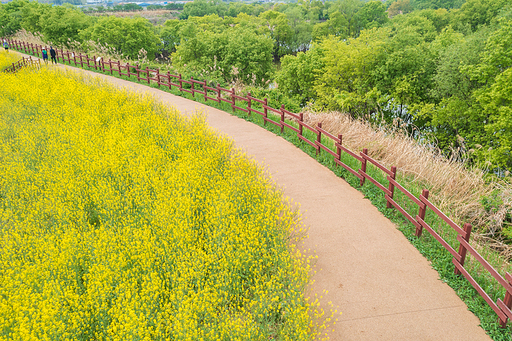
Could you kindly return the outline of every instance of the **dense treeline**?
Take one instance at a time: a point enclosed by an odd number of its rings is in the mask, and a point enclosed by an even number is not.
[[[512,169],[512,92],[510,88],[512,74],[512,0],[389,0],[384,3],[380,1],[342,0],[324,2],[300,0],[296,3],[265,4],[225,3],[218,0],[197,0],[185,4],[179,20],[168,20],[163,26],[153,26],[144,18],[91,17],[69,5],[55,7],[25,0],[18,0],[0,6],[1,35],[9,35],[21,29],[41,33],[48,42],[64,44],[74,41],[95,41],[115,48],[129,58],[136,58],[142,48],[151,56],[170,56],[173,68],[185,74],[222,83],[237,81],[252,86],[251,90],[283,103],[295,111],[305,106],[320,110],[341,110],[377,123],[399,121],[407,126],[434,138],[440,147],[448,153],[455,148],[467,152],[471,160],[482,167],[501,172]]]

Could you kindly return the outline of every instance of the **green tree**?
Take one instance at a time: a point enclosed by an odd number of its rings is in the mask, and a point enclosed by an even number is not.
[[[201,17],[189,17],[186,22],[194,25],[200,30],[207,30],[212,32],[219,33],[223,32],[223,31],[234,23],[234,19],[230,17],[222,18],[215,14],[206,15]]]
[[[81,38],[85,41],[89,40],[96,41],[102,44],[107,44],[131,59],[137,59],[140,50],[143,49],[147,52],[149,58],[153,58],[158,49],[160,44],[160,40],[156,34],[152,25],[145,18],[118,18],[114,16],[108,16],[100,19],[92,26],[80,33]]]
[[[416,14],[429,20],[430,20],[433,25],[438,33],[442,31],[442,30],[450,25],[450,22],[452,14],[453,13],[443,8],[433,10],[435,9],[428,9],[420,11],[415,12]]]
[[[290,48],[292,52],[302,51],[306,51],[308,49],[312,39],[312,30],[313,26],[308,22],[305,19],[303,11],[300,7],[296,6],[291,7],[284,12],[286,15],[290,24],[290,27],[292,31],[292,37],[290,40]]]
[[[512,66],[512,19],[504,18],[499,19],[499,28],[490,34],[485,46],[485,50],[483,54],[482,62],[475,68],[466,70],[471,75],[473,79],[476,79],[483,83],[490,83],[496,76]]]
[[[412,7],[416,10],[429,9],[438,9],[443,8],[445,9],[458,8],[466,1],[462,0],[412,0],[411,3]]]
[[[267,11],[260,14],[259,18],[263,19],[270,35],[270,36],[274,41],[274,46],[273,55],[274,61],[279,61],[282,56],[291,52],[292,48],[291,48],[293,36],[293,32],[290,26],[289,21],[285,14],[276,11],[270,10],[272,11]]]
[[[470,27],[472,31],[476,31],[479,26],[487,25],[495,18],[505,5],[511,4],[510,0],[467,0],[455,14],[452,20],[452,26],[461,29],[466,25]]]
[[[410,13],[413,9],[412,4],[411,6],[410,0],[397,0],[399,1],[392,2],[388,8],[388,13],[389,17],[394,17],[399,14],[405,14]]]
[[[269,34],[269,30],[266,24],[266,20],[259,17],[255,17],[244,13],[240,13],[234,20],[235,25],[241,27],[248,28],[255,31],[256,34]]]
[[[0,4],[0,36],[6,36],[10,35],[21,29],[21,23],[23,16],[23,8],[27,7],[30,3],[24,0],[15,0],[6,4]]]
[[[484,91],[480,91],[477,97],[482,106],[482,110],[487,114],[487,118],[485,126],[486,137],[484,147],[477,151],[480,158],[490,162],[494,167],[503,168],[510,170],[512,169],[512,69],[508,68],[502,73],[497,76],[494,83]]]
[[[75,41],[79,41],[79,33],[83,30],[87,29],[92,23],[92,19],[74,6],[65,3],[63,6],[54,6],[42,15],[39,22],[44,38],[48,41],[54,43],[66,44]]]
[[[169,52],[175,52],[177,47],[180,43],[181,39],[180,30],[182,26],[183,21],[175,19],[173,20],[167,20],[162,27],[159,34],[162,44],[163,49]]]
[[[451,43],[445,43],[444,48],[438,47],[437,67],[433,79],[433,85],[430,91],[432,99],[420,109],[420,115],[426,120],[430,130],[434,133],[439,147],[448,152],[451,148],[460,146],[460,137],[464,138],[466,145],[472,147],[481,142],[479,137],[485,135],[483,123],[485,117],[481,107],[474,98],[474,91],[480,87],[479,83],[471,78],[464,70],[465,67],[473,67],[479,63],[489,32],[485,30],[463,37],[462,34],[452,33]]]
[[[50,11],[51,11],[52,6],[48,4],[43,4],[36,1],[31,1],[22,8],[22,19],[21,24],[22,28],[30,32],[42,32],[43,30],[41,19],[42,16]]]
[[[388,17],[386,11],[385,5],[380,1],[373,0],[364,4],[361,8],[357,13],[357,21],[359,25],[360,29],[367,29],[376,27],[380,27],[388,22]]]
[[[169,2],[168,4],[163,7],[168,10],[183,10],[184,6],[183,4],[173,3],[175,2]]]
[[[196,16],[199,17],[212,14],[216,14],[221,17],[225,16],[228,8],[226,4],[220,0],[195,0],[192,2],[187,2],[184,6],[182,13],[180,15],[180,19],[186,19],[192,16]]]
[[[239,14],[243,13],[254,16],[258,16],[260,14],[265,11],[265,7],[261,5],[242,3],[244,2],[230,2],[228,6],[228,11],[227,9],[226,15],[233,17],[237,17]]]
[[[325,66],[318,75],[314,88],[317,106],[328,109],[343,110],[357,117],[369,117],[381,111],[381,105],[385,102],[381,94],[374,85],[373,71],[385,52],[384,48],[389,34],[389,29],[362,30],[360,37],[341,40],[332,36],[322,41],[319,45],[323,52],[322,62]]]
[[[398,118],[409,124],[414,124],[422,130],[429,121],[425,117],[418,115],[419,111],[424,110],[432,101],[432,95],[430,91],[433,86],[433,80],[436,70],[436,62],[440,52],[444,48],[453,40],[451,36],[456,33],[451,30],[445,34],[438,40],[437,30],[431,20],[416,11],[411,13],[394,17],[390,24],[391,33],[385,47],[386,51],[379,63],[373,71],[373,78],[377,89],[388,97],[383,117],[389,122]]]
[[[349,24],[345,17],[339,12],[335,11],[329,15],[329,19],[325,22],[314,25],[312,32],[312,37],[314,41],[319,41],[326,37],[330,35],[335,36],[341,38],[348,38],[350,32],[349,28]]]
[[[296,56],[290,55],[284,56],[281,61],[281,67],[276,76],[279,91],[288,96],[294,98],[303,106],[315,98],[314,83],[317,75],[322,73],[324,65],[322,61],[323,57],[322,51],[320,47],[316,47],[306,52],[299,52]]]
[[[143,9],[143,8],[135,3],[129,3],[119,6],[121,11],[142,11]]]
[[[188,73],[192,70],[195,75],[206,78],[206,73],[215,70],[220,70],[221,76],[226,83],[239,79],[246,83],[264,84],[271,76],[273,72],[272,56],[273,42],[271,38],[267,36],[254,34],[253,30],[239,26],[231,27],[220,33],[199,30],[193,25],[186,25],[182,30],[182,39],[180,44],[172,55],[173,65],[183,73]]]
[[[329,18],[331,18],[331,15],[337,12],[340,14],[346,24],[347,33],[349,37],[356,37],[359,33],[361,27],[358,21],[358,17],[357,13],[363,6],[363,2],[359,0],[338,0],[333,3],[329,9]]]

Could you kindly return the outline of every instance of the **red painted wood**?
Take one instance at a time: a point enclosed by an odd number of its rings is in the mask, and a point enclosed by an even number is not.
[[[503,312],[497,305],[481,287],[472,277],[462,265],[458,262],[454,260],[453,261],[454,265],[456,266],[461,273],[472,285],[482,297],[495,312],[502,321],[505,321],[507,317]]]
[[[339,160],[335,160],[336,164],[337,164],[341,166],[358,178],[361,179],[362,177],[358,172],[347,165],[341,161]]]
[[[443,220],[457,232],[461,235],[465,235],[465,233],[463,229],[462,229],[455,223],[442,212],[433,204],[427,199],[429,198],[423,197],[423,199],[420,195],[420,200],[424,203],[430,208]]]
[[[509,281],[505,280],[478,252],[475,248],[470,245],[466,240],[461,237],[463,236],[458,236],[457,239],[470,253],[491,275],[493,277],[509,292],[512,293],[512,286]]]
[[[344,152],[345,152],[350,155],[356,159],[360,162],[361,162],[365,159],[363,159],[358,155],[347,148],[341,144],[335,143],[335,146],[339,148]]]
[[[396,167],[394,166],[393,165],[391,169],[392,175],[388,175],[388,177],[387,177],[389,182],[388,189],[390,193],[389,197],[392,199],[394,195],[394,188],[395,188],[393,184],[390,180],[389,178],[393,179],[393,181],[396,177]],[[388,209],[389,208],[393,208],[394,207],[390,201],[388,200],[386,205]]]
[[[368,174],[364,172],[360,169],[359,172],[359,174],[370,181],[380,189],[385,192],[386,195],[391,195],[391,191],[390,193],[389,190]]]
[[[426,210],[427,206],[425,205],[419,207],[419,212],[417,218],[418,222],[420,220],[424,220],[425,218]],[[424,205],[424,200],[427,200],[429,195],[429,191],[427,189],[423,189],[421,194],[420,196],[420,200]],[[417,227],[415,235],[418,237],[420,237],[422,233],[422,226],[421,223],[419,227]]]
[[[362,175],[366,173],[367,159],[362,155],[367,155],[368,151],[365,147],[361,153],[360,152],[361,158],[361,167],[359,172],[362,176],[362,178],[360,180],[360,186],[363,186],[365,182],[365,177],[366,176]]]
[[[464,265],[465,259],[467,251],[467,250],[463,244],[461,243],[459,247],[459,252],[458,252],[461,258],[460,263],[463,267]],[[465,236],[461,237],[469,243],[469,239],[471,234],[472,226],[471,224],[467,223],[464,226]],[[455,274],[460,275],[460,271],[456,268],[455,270]]]
[[[455,259],[456,259],[459,263],[461,259],[460,256],[451,245],[448,244],[434,229],[422,219],[418,219],[419,224],[429,232],[437,241],[441,243],[446,250],[450,252]]]

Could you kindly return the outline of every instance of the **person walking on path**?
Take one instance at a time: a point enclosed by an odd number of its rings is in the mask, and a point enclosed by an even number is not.
[[[48,53],[45,47],[44,49],[43,47],[42,52],[42,56],[43,60],[47,65],[48,63]]]
[[[8,53],[9,47],[8,43],[4,38],[3,42],[3,46],[6,52]]]
[[[50,46],[50,50],[51,62],[53,63],[57,63],[56,58],[56,51],[52,48],[54,47]]]

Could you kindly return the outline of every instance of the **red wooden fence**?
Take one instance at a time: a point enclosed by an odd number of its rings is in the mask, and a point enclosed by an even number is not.
[[[41,64],[40,59],[32,59],[31,57],[27,58],[23,57],[20,60],[12,64],[3,70],[3,72],[10,73],[14,73],[21,69],[25,67],[31,67],[40,68]]]
[[[455,273],[464,276],[495,312],[498,316],[500,325],[504,328],[508,320],[512,318],[512,274],[506,273],[504,279],[469,243],[471,232],[471,224],[466,224],[461,228],[428,200],[429,191],[424,189],[418,199],[396,181],[396,167],[387,168],[368,155],[368,150],[364,149],[359,154],[350,150],[343,145],[342,135],[335,136],[323,129],[321,122],[314,127],[304,122],[302,113],[296,114],[288,111],[282,106],[278,109],[269,106],[267,98],[263,99],[253,98],[249,92],[246,97],[236,94],[233,88],[229,89],[223,88],[218,84],[214,87],[205,80],[183,79],[181,75],[173,75],[168,72],[163,74],[157,69],[143,69],[138,65],[123,64],[119,61],[104,60],[100,57],[84,55],[58,49],[56,58],[64,63],[90,67],[94,69],[126,76],[136,76],[137,80],[170,88],[175,87],[181,91],[189,93],[193,96],[200,94],[205,101],[210,100],[218,103],[223,102],[230,104],[233,111],[238,110],[246,113],[259,115],[264,119],[264,124],[269,123],[281,128],[281,133],[286,128],[295,132],[299,139],[314,147],[318,155],[322,150],[331,155],[336,163],[358,178],[361,186],[368,180],[384,192],[388,208],[395,208],[416,227],[416,236],[420,237],[425,228],[446,250],[452,254],[455,267]],[[494,302],[478,283],[473,278],[463,266],[468,251],[498,282],[506,291],[504,298]],[[459,249],[457,251],[437,232],[425,221],[427,209],[431,210],[458,234]],[[395,189],[401,192],[418,207],[418,214],[414,217],[394,200]],[[36,55],[40,55],[42,46],[29,44],[15,40],[8,39],[11,46],[17,50]],[[366,172],[368,163],[379,169],[385,174],[387,183],[383,185]],[[355,170],[340,160],[343,152],[361,163],[360,169]],[[305,134],[314,136],[313,140],[309,138]],[[334,151],[328,145],[335,146]]]

